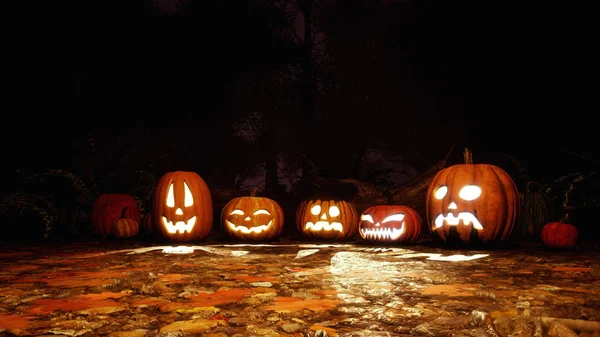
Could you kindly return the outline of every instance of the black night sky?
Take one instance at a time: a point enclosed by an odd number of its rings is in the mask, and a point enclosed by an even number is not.
[[[560,27],[562,23],[528,19],[526,8],[508,8],[508,4],[481,4],[440,1],[351,1],[323,1],[314,13],[315,43],[326,37],[313,72],[320,88],[317,95],[311,135],[314,157],[334,179],[352,176],[352,158],[362,147],[380,144],[404,157],[405,161],[421,172],[442,158],[453,144],[457,144],[449,162],[461,163],[463,147],[472,149],[474,162],[497,164],[516,176],[517,171],[507,156],[518,159],[534,180],[548,181],[573,172],[597,171],[598,159],[590,102],[591,88],[586,85],[586,45]],[[255,1],[180,1],[177,8],[170,2],[157,0],[124,4],[81,2],[69,54],[76,81],[75,95],[65,103],[25,104],[34,111],[19,113],[3,135],[5,151],[5,187],[25,173],[60,168],[85,175],[80,161],[90,154],[79,144],[92,135],[99,143],[120,136],[130,149],[139,149],[142,160],[150,161],[166,152],[178,154],[157,170],[190,169],[206,177],[222,168],[227,159],[234,156],[249,164],[266,143],[250,146],[234,136],[230,125],[255,110],[275,115],[273,136],[275,151],[290,152],[301,151],[304,94],[297,78],[303,74],[287,70],[301,65],[303,54],[290,32],[290,13]],[[32,76],[42,77],[55,70],[43,69]],[[281,72],[293,79],[286,83],[279,82]],[[296,20],[296,33],[302,32],[302,20]],[[52,86],[52,81],[41,77],[37,82]],[[13,131],[28,135],[15,138]],[[44,95],[56,89],[46,87]]]

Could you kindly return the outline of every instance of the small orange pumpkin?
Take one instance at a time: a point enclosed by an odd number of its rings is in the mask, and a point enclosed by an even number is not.
[[[155,233],[153,220],[152,219],[152,212],[148,212],[143,216],[142,220],[142,224],[141,226],[145,235],[150,236],[154,234]]]
[[[358,217],[357,212],[354,206],[348,202],[343,200],[317,200],[306,200],[301,202],[296,212],[296,224],[299,231],[304,237],[311,239],[335,241],[342,241],[350,239],[355,235],[358,230]]]
[[[91,223],[93,231],[96,235],[106,238],[111,234],[113,224],[123,216],[138,222],[140,222],[140,211],[139,206],[133,196],[127,194],[111,193],[106,193],[100,195],[95,201],[92,207],[91,216]]]
[[[126,218],[121,218],[114,223],[112,227],[112,235],[120,239],[130,238],[136,236],[139,230],[139,223],[132,219]]]
[[[283,230],[284,222],[284,217],[283,210],[277,202],[269,198],[256,196],[256,187],[249,196],[238,197],[231,200],[224,206],[221,216],[221,223],[224,230],[231,238],[244,241],[252,241],[271,240],[279,236]]]
[[[549,247],[554,248],[564,249],[571,248],[575,247],[578,241],[579,234],[577,228],[573,225],[568,223],[560,222],[550,222],[543,227],[541,234],[541,239],[544,244]]]

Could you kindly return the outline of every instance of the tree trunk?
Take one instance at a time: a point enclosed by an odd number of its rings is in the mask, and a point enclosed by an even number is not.
[[[268,111],[267,113],[266,128],[265,133],[262,138],[263,143],[261,147],[262,149],[265,161],[265,191],[272,193],[279,191],[278,176],[278,170],[277,159],[278,155],[276,146],[275,117],[275,111]]]
[[[301,45],[301,59],[302,77],[300,85],[301,94],[304,116],[304,123],[303,152],[309,158],[313,158],[312,139],[312,132],[314,120],[314,116],[316,107],[316,83],[313,72],[313,61],[312,57],[313,43],[312,18],[313,4],[313,0],[304,0],[298,4],[304,16],[304,40]],[[305,159],[302,166],[302,178],[307,179],[311,166]]]

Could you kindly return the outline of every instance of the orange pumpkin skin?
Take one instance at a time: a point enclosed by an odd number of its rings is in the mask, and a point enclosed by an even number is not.
[[[112,228],[112,235],[120,239],[130,238],[137,235],[139,231],[139,223],[132,219],[126,218],[122,218],[113,223]]]
[[[342,200],[306,200],[301,202],[296,212],[296,224],[299,231],[305,238],[329,241],[344,241],[352,238],[358,230],[358,216],[355,207],[346,201]]]
[[[543,227],[541,234],[541,239],[544,244],[549,247],[554,248],[572,248],[576,246],[578,239],[578,230],[574,225],[566,223],[558,222],[550,222]]]
[[[156,233],[161,237],[171,241],[187,242],[205,239],[211,233],[213,221],[213,210],[211,194],[207,184],[197,173],[188,171],[173,171],[163,175],[157,184],[154,195],[152,216]]]
[[[144,234],[148,235],[149,236],[153,235],[155,233],[154,228],[154,223],[152,219],[152,215],[150,211],[143,216],[142,221],[142,227]]]
[[[422,220],[418,213],[413,209],[407,206],[397,205],[378,205],[367,208],[361,215],[358,231],[364,240],[376,242],[403,243],[413,243],[417,241],[421,234]]]
[[[446,242],[468,245],[499,243],[507,239],[512,231],[517,219],[519,208],[519,197],[517,188],[510,176],[502,169],[494,165],[466,163],[454,165],[440,170],[434,177],[430,183],[426,194],[426,206],[427,226],[434,235]],[[470,193],[466,193],[469,188],[473,190],[479,189],[479,195],[473,199],[465,197]]]
[[[271,240],[278,237],[282,232],[284,224],[284,214],[282,209],[279,204],[270,198],[251,196],[244,196],[235,198],[229,201],[224,207],[221,214],[221,223],[224,230],[231,238],[242,241],[262,241]]]
[[[139,223],[140,219],[140,212],[139,207],[136,201],[130,194],[106,193],[100,195],[95,201],[92,207],[91,216],[91,223],[94,234],[106,238],[112,233],[112,225],[124,215],[125,217],[133,220]]]

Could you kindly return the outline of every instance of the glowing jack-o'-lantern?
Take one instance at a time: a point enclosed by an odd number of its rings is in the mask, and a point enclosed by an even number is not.
[[[296,223],[299,231],[304,237],[313,239],[337,241],[346,240],[352,238],[356,233],[358,229],[358,218],[356,209],[348,202],[341,200],[323,200],[306,200],[300,203],[296,213]]]
[[[473,164],[470,150],[464,149],[465,164],[458,164],[440,170],[434,177],[428,187],[426,198],[426,212],[428,225],[433,235],[447,242],[463,244],[476,244],[499,243],[508,238],[515,224],[519,209],[519,198],[517,189],[511,177],[503,170],[497,166],[485,164]]]
[[[184,241],[201,240],[207,237],[212,230],[213,216],[213,209],[211,195],[208,187],[202,178],[194,172],[184,171],[173,171],[165,174],[159,181],[154,194],[152,219],[158,234],[167,239],[175,241]]]
[[[270,240],[279,236],[283,230],[284,220],[284,216],[282,208],[274,200],[264,197],[259,197],[255,196],[256,190],[255,188],[250,195],[232,199],[224,207],[221,214],[221,223],[226,233],[233,239],[253,241],[266,240]]]
[[[380,242],[413,243],[420,237],[422,223],[421,218],[415,210],[407,206],[395,205],[377,205],[367,208],[361,215],[358,231],[361,237],[367,241]]]

